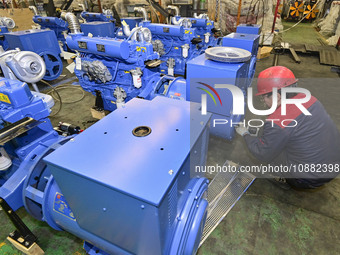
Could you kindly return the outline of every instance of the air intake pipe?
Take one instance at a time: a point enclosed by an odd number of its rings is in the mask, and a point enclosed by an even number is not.
[[[38,12],[37,8],[35,7],[37,6],[29,6],[29,9],[32,10],[35,16],[39,15]]]
[[[180,16],[179,11],[179,7],[177,6],[172,5],[168,5],[168,7],[167,8],[175,11],[175,16]]]
[[[134,11],[141,13],[142,13],[144,20],[144,21],[148,21],[148,18],[146,9],[142,7],[136,7],[135,6]]]
[[[75,15],[73,13],[69,12],[62,12],[61,14],[61,18],[67,21],[69,25],[69,28],[72,34],[78,34],[82,33],[80,27],[79,22]]]
[[[78,6],[82,8],[83,11],[86,11],[85,5],[83,4],[78,4]]]

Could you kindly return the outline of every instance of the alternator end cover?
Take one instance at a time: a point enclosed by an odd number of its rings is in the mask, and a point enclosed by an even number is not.
[[[236,62],[244,62],[248,61],[251,57],[251,53],[248,51],[243,49],[232,47],[211,47],[213,48],[209,48],[205,51],[205,55],[208,59],[220,62],[227,62],[231,63],[231,62],[235,63]]]

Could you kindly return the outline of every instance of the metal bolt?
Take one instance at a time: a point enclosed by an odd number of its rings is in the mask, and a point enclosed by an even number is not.
[[[9,235],[11,236],[9,237],[13,237],[14,235],[14,233],[12,231]]]
[[[183,170],[182,175],[185,175],[185,172]]]
[[[9,210],[8,213],[11,214],[12,212],[12,210]]]
[[[141,209],[144,209],[146,207],[143,205],[141,205]]]
[[[28,246],[29,244],[29,242],[27,240],[25,243],[25,246]]]
[[[190,189],[188,189],[188,192],[191,193],[193,191]]]
[[[181,221],[181,218],[179,217],[176,218],[178,219],[176,220]]]
[[[73,142],[74,140],[74,138],[72,138],[69,140]]]
[[[173,170],[169,170],[168,174],[169,173],[171,175],[175,172]]]
[[[105,208],[103,208],[103,211],[106,212],[108,210]]]

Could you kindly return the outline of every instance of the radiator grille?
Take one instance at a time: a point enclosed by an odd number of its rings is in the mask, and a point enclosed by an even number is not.
[[[169,228],[171,229],[173,225],[174,221],[176,217],[177,211],[177,194],[178,184],[178,180],[176,180],[171,189],[168,196],[168,220]]]
[[[255,179],[253,175],[246,173],[237,173],[221,172],[216,175],[209,185],[208,194],[208,203],[209,201],[208,214],[207,219],[204,228],[200,244],[201,245],[224,218],[240,198],[249,187]],[[225,165],[231,163],[227,161]]]

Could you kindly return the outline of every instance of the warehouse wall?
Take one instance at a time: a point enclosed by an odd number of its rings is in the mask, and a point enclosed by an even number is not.
[[[121,16],[127,16],[127,5],[142,4],[148,5],[148,1],[144,0],[145,1],[137,0],[101,0],[101,3],[103,7],[109,7],[113,5],[114,3],[117,10]],[[171,4],[171,0],[162,0],[162,7],[165,8],[166,8],[167,5]],[[71,8],[77,8],[79,3],[83,3],[83,1],[79,0],[78,1],[74,1],[71,6]]]

